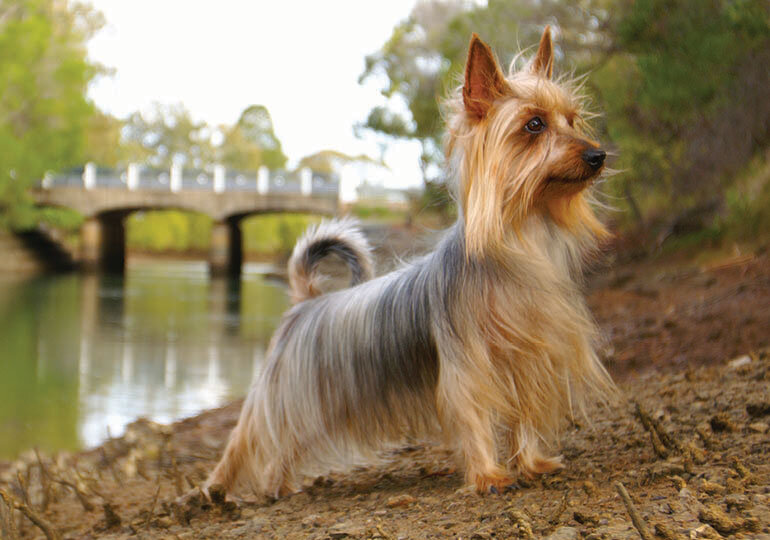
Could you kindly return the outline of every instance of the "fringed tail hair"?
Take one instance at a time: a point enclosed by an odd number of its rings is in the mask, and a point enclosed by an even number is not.
[[[307,230],[295,246],[288,264],[288,270],[291,300],[295,304],[319,296],[322,292],[320,286],[324,278],[318,271],[318,263],[328,255],[336,255],[346,263],[351,272],[351,287],[373,278],[374,271],[371,249],[356,220],[346,218],[341,220],[324,221],[318,225]]]

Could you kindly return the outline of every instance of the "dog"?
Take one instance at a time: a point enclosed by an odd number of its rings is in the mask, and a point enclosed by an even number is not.
[[[221,485],[229,495],[243,486],[276,498],[300,490],[307,476],[376,456],[377,451],[411,436],[437,437],[455,448],[468,485],[481,492],[501,492],[522,474],[528,477],[563,467],[554,449],[565,419],[589,399],[607,397],[615,387],[594,350],[599,334],[581,292],[582,269],[607,232],[591,208],[589,190],[604,168],[605,152],[587,135],[585,114],[570,84],[553,80],[554,55],[550,29],[546,27],[534,57],[524,69],[504,74],[491,50],[475,33],[471,38],[463,82],[447,103],[450,111],[446,147],[449,178],[458,206],[458,218],[431,253],[375,279],[370,247],[353,220],[327,221],[305,233],[296,245],[289,262],[289,283],[294,305],[286,312],[270,343],[265,363],[252,385],[222,458],[204,486]],[[321,295],[318,261],[333,253],[351,268],[352,287]]]

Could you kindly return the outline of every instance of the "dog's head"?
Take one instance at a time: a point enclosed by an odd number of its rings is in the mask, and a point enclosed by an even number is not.
[[[483,251],[502,237],[512,227],[520,227],[533,212],[546,214],[560,225],[575,232],[587,230],[597,235],[604,231],[585,200],[583,192],[602,172],[606,154],[589,136],[581,100],[574,92],[570,83],[553,80],[554,55],[550,29],[546,27],[536,54],[525,69],[504,75],[490,48],[474,34],[471,39],[463,84],[450,104],[454,112],[449,125],[448,157],[459,167],[459,198],[466,227],[466,239],[469,253]]]

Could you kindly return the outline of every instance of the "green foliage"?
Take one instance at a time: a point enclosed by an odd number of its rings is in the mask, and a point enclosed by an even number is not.
[[[623,196],[641,209],[638,217],[647,221],[663,220],[709,201],[721,200],[734,175],[754,153],[767,145],[770,107],[765,96],[770,79],[766,65],[770,58],[770,6],[761,0],[717,0],[706,2],[698,0],[639,0],[620,9],[614,52],[591,78],[606,114],[606,127],[611,140],[618,144],[620,157],[616,165],[627,172],[611,185],[615,194]]]
[[[204,251],[209,248],[212,224],[211,219],[206,215],[176,210],[140,212],[131,215],[127,221],[127,245],[129,249],[151,252],[169,252]],[[258,215],[242,220],[241,225],[244,252],[273,256],[287,253],[292,249],[297,239],[310,224],[320,222],[320,217],[301,214],[271,214],[269,215]]]
[[[88,83],[98,72],[98,67],[87,61],[85,44],[103,22],[98,14],[86,6],[46,0],[4,0],[0,6],[0,133],[0,211],[6,224],[21,229],[32,227],[39,218],[25,190],[50,170],[59,170],[81,163],[84,155],[85,128],[95,109],[85,96]]]
[[[506,66],[518,51],[521,43],[536,44],[544,25],[558,19],[562,43],[572,48],[573,44],[580,43],[584,53],[577,58],[582,58],[603,47],[606,40],[603,23],[607,19],[606,0],[586,0],[578,4],[559,0],[491,0],[482,6],[454,0],[435,0],[417,3],[409,17],[394,28],[392,35],[379,52],[367,56],[365,70],[358,81],[363,82],[372,77],[386,75],[387,82],[381,93],[390,99],[389,106],[375,106],[359,129],[365,128],[389,137],[416,139],[423,145],[422,168],[424,181],[440,181],[439,168],[443,163],[442,140],[444,125],[440,104],[444,96],[460,82],[471,33],[476,32],[496,50],[509,56],[499,59]]]
[[[210,129],[205,123],[195,121],[188,110],[182,104],[168,105],[155,103],[152,110],[145,113],[135,112],[125,120],[123,132],[124,151],[128,160],[136,162],[147,162],[156,167],[169,168],[173,163],[177,162],[189,167],[200,168],[212,163],[214,151],[210,139]]]
[[[244,219],[241,223],[241,229],[243,234],[244,250],[247,252],[263,254],[286,254],[290,252],[299,237],[309,225],[320,222],[320,217],[302,214],[271,214],[269,215],[258,215]]]
[[[556,38],[557,73],[590,72],[585,89],[596,110],[605,113],[596,123],[599,138],[619,157],[609,163],[623,173],[603,184],[612,204],[624,210],[620,222],[648,224],[676,219],[677,214],[724,199],[736,172],[757,152],[767,148],[770,138],[770,102],[766,96],[770,81],[770,5],[764,0],[584,0],[576,3],[559,0],[490,0],[484,5],[436,0],[418,3],[409,18],[396,26],[381,50],[369,56],[361,80],[383,75],[388,78],[382,92],[391,99],[389,105],[373,108],[363,127],[390,137],[410,138],[422,141],[427,200],[443,201],[429,182],[441,179],[435,173],[443,163],[440,147],[442,125],[438,99],[461,80],[469,35],[475,31],[499,53],[513,55],[521,45],[534,46],[545,23],[553,27]],[[511,56],[499,58],[505,67]]]
[[[309,168],[314,171],[329,174],[337,172],[342,165],[353,163],[369,163],[384,166],[382,162],[373,159],[365,155],[352,156],[335,150],[323,150],[305,157],[299,161],[298,168]]]
[[[76,232],[82,224],[84,220],[82,215],[76,211],[67,208],[46,207],[39,209],[39,221],[57,229],[69,232]]]
[[[406,218],[406,212],[383,206],[372,206],[359,204],[355,204],[350,209],[351,213],[358,218],[365,221],[375,221],[379,223],[403,223]]]
[[[206,215],[174,210],[162,211],[140,212],[131,215],[127,221],[127,246],[132,249],[155,252],[165,252],[169,251],[182,252],[190,250],[205,250],[209,246],[211,230],[211,219]]]

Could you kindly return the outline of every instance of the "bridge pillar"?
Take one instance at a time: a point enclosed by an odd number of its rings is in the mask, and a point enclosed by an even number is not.
[[[242,236],[239,222],[234,220],[215,221],[212,227],[209,260],[209,271],[211,276],[236,276],[240,275],[243,256],[242,253]]]
[[[125,229],[122,214],[111,214],[88,218],[81,227],[81,260],[84,270],[91,271],[104,271],[116,273],[122,273],[125,268]]]

